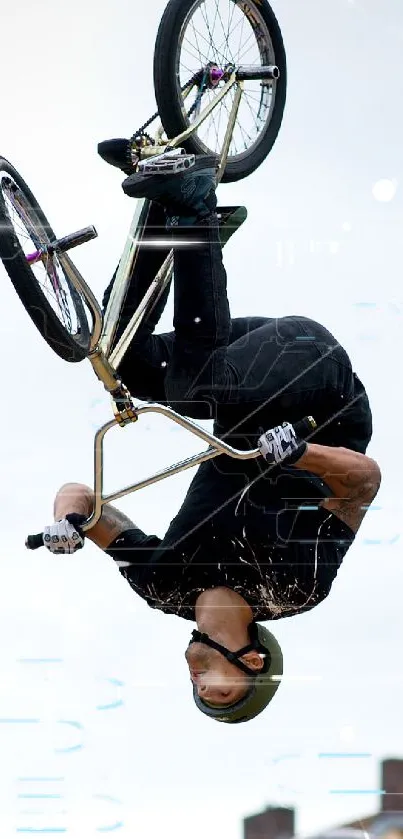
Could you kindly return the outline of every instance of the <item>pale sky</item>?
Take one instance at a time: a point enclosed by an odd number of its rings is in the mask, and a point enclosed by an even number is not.
[[[278,143],[263,166],[246,181],[219,187],[221,203],[245,203],[250,217],[225,250],[232,314],[303,314],[321,321],[343,342],[368,390],[374,415],[374,435],[369,452],[384,471],[381,491],[341,569],[328,600],[306,615],[274,623],[285,657],[285,680],[268,711],[247,725],[234,728],[205,719],[194,707],[183,654],[193,624],[149,610],[120,576],[112,561],[91,545],[73,557],[53,558],[44,551],[28,553],[23,539],[51,522],[53,494],[65,480],[92,482],[92,442],[95,429],[111,416],[107,397],[87,362],[70,366],[53,355],[27,317],[2,267],[3,410],[0,415],[2,548],[0,599],[0,744],[0,835],[6,839],[28,829],[65,828],[70,839],[91,839],[107,829],[120,839],[170,837],[177,839],[241,839],[243,817],[274,803],[298,808],[298,832],[307,833],[368,814],[377,809],[378,763],[383,756],[403,756],[401,649],[402,627],[402,500],[400,484],[402,315],[402,81],[403,11],[400,0],[273,0],[287,49],[289,72],[288,103]],[[2,9],[2,111],[0,152],[21,171],[59,236],[94,223],[100,236],[72,256],[99,298],[121,253],[134,205],[120,190],[121,176],[96,156],[98,140],[129,135],[153,112],[152,63],[155,34],[165,3],[40,0],[16,0]],[[106,445],[106,489],[117,488],[201,448],[185,432],[149,416],[130,429],[112,431]],[[190,472],[126,498],[119,504],[144,530],[162,535],[179,507],[191,476]],[[319,753],[368,754],[367,758],[324,760]],[[161,326],[171,328],[171,303]]]

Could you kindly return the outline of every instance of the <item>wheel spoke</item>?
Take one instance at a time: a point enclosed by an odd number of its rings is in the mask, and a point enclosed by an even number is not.
[[[202,51],[199,45],[198,36],[199,33],[197,31],[193,20],[191,21],[194,37],[199,54],[199,58],[203,59],[203,61],[206,65],[208,62],[208,56],[204,53]]]
[[[228,63],[228,58],[225,52],[221,51],[224,44],[219,48],[214,46],[211,39],[210,28],[203,14],[203,19],[206,23],[206,27],[210,35],[210,41],[202,32],[198,32],[199,36],[205,41],[209,48],[210,52],[209,59],[210,61],[214,60],[218,64],[224,64]]]
[[[256,49],[256,45],[253,39],[254,37],[253,33],[244,44],[242,48],[242,53],[239,53],[237,60],[237,65],[241,65],[244,61],[246,55],[254,48]],[[248,41],[251,41],[250,45],[248,46]],[[254,63],[252,62],[244,62],[247,63]]]
[[[242,15],[237,22],[234,27],[228,34],[228,38],[240,27],[241,27],[244,21],[244,15]],[[225,44],[225,41],[220,44],[219,50],[223,48]],[[235,2],[233,6],[236,6]]]
[[[243,16],[242,21],[240,36],[239,41],[239,45],[237,55],[237,64],[241,63],[240,62],[241,43],[241,39],[244,31],[245,23],[245,16]]]
[[[203,7],[205,4],[203,3],[200,7],[200,11],[204,20],[207,32],[208,32],[209,37],[209,41],[207,41],[209,44],[210,49],[214,52],[214,48],[212,34],[208,20],[207,16]]]
[[[270,33],[257,3],[252,0],[244,0],[253,12],[253,19],[248,18],[243,8],[232,0],[195,0],[184,26],[179,46],[180,85],[185,84],[188,78],[211,63],[223,68],[244,63],[258,66],[274,61],[274,51]],[[240,154],[244,155],[257,143],[271,120],[277,83],[263,85],[257,80],[248,82],[242,92],[228,155],[229,162]],[[220,152],[223,146],[224,139],[232,109],[236,89],[232,88],[196,131],[198,141],[206,152]],[[198,115],[216,96],[224,82],[220,82],[213,88],[208,77],[205,85],[199,89],[199,100],[196,108],[190,108],[188,99],[185,111],[191,114],[188,121],[193,121]]]
[[[244,102],[245,102],[251,114],[253,120],[255,120],[255,126],[257,132],[258,130],[258,121],[256,115],[256,114],[252,108],[249,101],[248,102],[248,97],[244,96]]]
[[[71,298],[70,289],[56,255],[50,254],[45,250],[49,243],[49,238],[42,226],[33,214],[30,217],[28,209],[25,209],[25,201],[20,192],[18,185],[13,183],[9,175],[0,172],[0,188],[9,221],[23,253],[27,256],[33,252],[44,250],[43,257],[30,266],[33,279],[38,285],[47,300],[59,318],[61,322],[71,335],[77,334],[80,326],[75,315],[75,308]],[[74,311],[75,321],[71,318]]]
[[[232,11],[231,11],[228,23],[228,34],[230,34],[231,30],[232,23],[234,15],[236,8],[237,8],[235,3],[233,1],[232,4]]]
[[[230,48],[229,43],[229,31],[225,32],[225,29],[221,14],[219,13],[218,4],[218,0],[217,1],[217,11],[221,26],[223,30],[224,38],[224,42],[227,49],[226,50],[226,54],[231,57],[232,62],[233,61],[234,57]]]
[[[206,55],[200,53],[200,55],[195,55],[192,51],[187,45],[185,49],[185,50],[190,57],[196,61],[196,64],[200,64],[201,68],[203,65],[208,63],[208,59]],[[183,40],[191,47],[193,47],[193,45],[187,38]]]

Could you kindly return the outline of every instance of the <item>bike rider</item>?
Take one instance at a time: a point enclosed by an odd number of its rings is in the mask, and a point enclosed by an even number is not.
[[[215,720],[232,723],[247,721],[261,712],[274,695],[282,674],[282,652],[273,635],[260,622],[303,613],[324,600],[381,482],[378,464],[365,454],[372,432],[371,413],[364,387],[353,372],[346,352],[323,326],[303,317],[231,319],[216,211],[215,181],[217,160],[202,156],[188,172],[173,176],[129,175],[122,185],[127,196],[148,198],[163,207],[174,250],[174,332],[160,335],[153,332],[166,300],[166,294],[135,336],[119,371],[134,397],[168,403],[178,411],[194,418],[213,418],[216,435],[243,449],[260,445],[262,458],[241,463],[223,455],[200,465],[182,505],[163,538],[145,534],[117,509],[105,504],[100,521],[85,535],[114,559],[129,584],[151,607],[197,622],[186,654],[196,706]],[[55,523],[44,529],[44,543],[53,553],[70,553],[82,547],[85,539],[79,526],[92,514],[93,492],[82,484],[66,484],[57,495],[54,509]],[[292,426],[308,412],[314,416],[319,426],[309,442],[299,439]],[[189,247],[174,247],[185,240]],[[146,285],[149,276],[137,280]]]

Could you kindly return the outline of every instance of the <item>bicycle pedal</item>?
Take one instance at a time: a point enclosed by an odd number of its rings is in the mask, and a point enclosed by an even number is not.
[[[175,152],[169,152],[151,159],[140,161],[138,165],[138,172],[144,175],[165,174],[175,174],[186,170],[192,167],[195,162],[195,155],[191,154],[181,153],[181,150],[175,150]]]

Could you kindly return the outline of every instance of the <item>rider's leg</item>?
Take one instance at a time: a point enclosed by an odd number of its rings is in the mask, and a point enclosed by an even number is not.
[[[317,413],[319,422],[327,421],[331,415],[343,410],[348,400],[354,398],[355,381],[348,356],[335,339],[323,326],[304,318],[290,317],[268,320],[265,324],[234,343],[230,344],[231,323],[227,294],[227,279],[222,257],[214,197],[215,172],[210,160],[210,167],[201,159],[198,170],[170,178],[133,176],[124,183],[125,192],[138,196],[144,195],[165,204],[170,229],[175,231],[174,238],[182,240],[182,246],[174,248],[174,319],[175,333],[165,379],[166,400],[180,412],[192,416],[217,416],[222,409],[241,408],[243,413],[256,415],[256,410],[269,414],[274,424],[286,418],[293,422],[306,413]],[[255,429],[258,421],[255,415],[252,423]],[[188,240],[188,247],[183,247],[183,238]]]
[[[216,207],[215,182],[218,159],[206,156],[196,160],[195,166],[184,175],[145,177],[137,174],[128,178],[123,184],[124,192],[133,197],[145,197],[159,202],[165,207],[167,215],[167,228],[173,233],[174,259],[174,326],[175,332],[171,355],[166,372],[165,387],[167,400],[183,413],[190,413],[185,402],[190,401],[195,409],[195,398],[188,390],[194,386],[194,377],[203,372],[203,388],[208,391],[207,403],[210,398],[210,392],[225,373],[225,356],[231,333],[231,321],[226,289],[226,276],[223,264]]]
[[[174,341],[174,332],[159,334],[153,334],[155,327],[159,320],[166,304],[169,292],[167,288],[149,315],[144,319],[134,337],[119,368],[119,373],[127,387],[136,398],[161,402],[166,402],[165,387],[166,371],[171,358]],[[122,315],[115,339],[115,344],[128,324],[132,315],[140,303],[168,253],[168,249],[161,247],[161,242],[166,241],[168,236],[165,226],[166,218],[164,209],[152,201],[145,235],[146,247],[140,248],[129,286]],[[250,317],[248,318],[236,318],[231,321],[230,343],[245,337],[253,330],[260,327],[267,322],[267,318]],[[103,305],[105,311],[114,277],[104,294]],[[158,240],[158,247],[150,247],[151,240]],[[202,418],[210,414],[203,411],[197,418]]]
[[[118,372],[127,387],[135,398],[162,403],[168,402],[165,387],[166,375],[172,356],[175,338],[175,332],[171,332],[159,334],[150,334],[148,327],[147,331],[139,330],[127,351],[119,367]],[[231,320],[231,326],[229,343],[237,341],[239,346],[243,346],[253,330],[259,328],[268,322],[268,318],[251,317],[247,318],[235,318]],[[200,401],[191,405],[191,416],[196,419],[207,419],[211,417],[211,412],[208,404]]]
[[[115,344],[127,326],[133,314],[143,299],[152,281],[162,266],[170,251],[170,247],[165,226],[165,214],[163,208],[155,202],[151,202],[144,232],[139,247],[132,274],[130,279],[122,313],[115,338]],[[152,333],[159,321],[166,304],[169,292],[169,286],[161,296],[152,311],[142,322],[139,329],[133,338],[136,343],[141,343],[144,337]],[[102,305],[104,313],[109,299],[118,268],[117,268],[103,296]],[[165,241],[166,247],[162,246]]]
[[[315,438],[317,442],[351,447],[364,452],[372,435],[371,414],[366,393],[353,373],[347,353],[324,327],[304,317],[267,318],[262,325],[231,341],[231,324],[227,298],[226,277],[215,219],[212,215],[209,226],[202,228],[208,240],[197,248],[175,250],[175,338],[165,384],[167,400],[180,412],[190,416],[209,416],[218,421],[217,433],[228,435],[230,428],[232,444],[243,449],[247,436],[249,445],[255,446],[256,428],[266,428],[286,420],[296,422],[308,413],[314,415],[320,429]]]
[[[123,380],[133,395],[139,398],[165,403],[165,383],[166,369],[171,357],[174,338],[174,332],[157,335],[153,334],[163,312],[168,298],[170,288],[168,286],[149,315],[142,321],[119,368],[119,372]],[[116,344],[162,265],[170,250],[170,244],[165,248],[162,243],[168,241],[165,212],[159,204],[151,202],[146,228],[131,277],[123,310],[114,340]],[[230,343],[237,340],[265,323],[267,318],[252,317],[234,319],[231,323]],[[105,311],[116,274],[116,271],[104,294],[102,304]],[[247,214],[243,208],[235,208],[242,217]],[[230,226],[232,216],[228,216],[227,222]],[[155,241],[155,247],[151,246]]]
[[[343,401],[352,389],[352,369],[347,355],[330,333],[318,324],[303,318],[290,317],[266,319],[262,326],[231,343],[231,324],[227,293],[227,281],[217,229],[217,219],[213,213],[203,227],[193,226],[191,235],[203,243],[195,247],[175,249],[174,276],[174,314],[175,337],[165,383],[167,398],[176,409],[191,416],[203,405],[208,405],[211,417],[218,419],[227,405],[231,416],[237,406],[244,414],[253,412],[257,406],[273,416],[274,423],[287,418],[291,421],[301,419],[301,412],[312,413],[320,395],[323,403],[323,392],[327,390],[327,408],[337,411],[343,407]],[[251,424],[256,428],[256,416]]]

